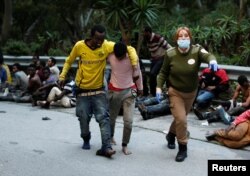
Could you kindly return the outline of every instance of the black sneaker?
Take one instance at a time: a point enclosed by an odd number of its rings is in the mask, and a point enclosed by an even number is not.
[[[195,108],[193,110],[195,115],[196,115],[199,120],[205,120],[206,118],[203,113],[198,110]]]
[[[216,134],[212,133],[213,134],[209,134],[205,136],[208,141],[215,140]]]
[[[106,149],[104,152],[102,149],[98,149],[100,150],[97,150],[96,155],[101,156],[107,157],[108,158],[112,158],[110,157],[116,153],[116,151],[112,149]]]

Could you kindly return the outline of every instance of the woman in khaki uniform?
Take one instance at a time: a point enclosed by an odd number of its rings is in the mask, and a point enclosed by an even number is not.
[[[198,83],[198,74],[200,66],[202,62],[209,63],[209,66],[217,71],[218,66],[217,65],[216,58],[211,54],[207,52],[204,48],[199,45],[191,45],[192,36],[188,27],[182,27],[177,29],[174,40],[175,39],[177,46],[170,49],[166,52],[163,65],[157,78],[156,97],[159,99],[162,92],[162,88],[165,82],[167,83],[169,99],[170,99],[170,109],[174,119],[170,127],[168,135],[166,136],[168,143],[168,148],[173,149],[175,148],[175,139],[176,137],[179,145],[179,150],[175,160],[178,162],[184,161],[187,156],[187,144],[188,140],[187,125],[187,115],[191,109],[193,103],[195,99],[197,93]]]

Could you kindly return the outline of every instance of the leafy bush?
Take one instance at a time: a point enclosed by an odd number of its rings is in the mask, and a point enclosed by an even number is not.
[[[51,56],[63,56],[68,55],[60,49],[56,48],[50,48],[48,52],[48,55]]]
[[[21,41],[17,41],[12,39],[7,41],[5,46],[3,48],[4,53],[9,54],[7,55],[12,55],[16,56],[21,55],[29,55],[30,53],[30,49],[28,45],[25,42]]]

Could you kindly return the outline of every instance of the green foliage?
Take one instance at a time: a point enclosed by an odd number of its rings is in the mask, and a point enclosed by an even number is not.
[[[243,46],[239,47],[242,49],[242,53],[241,54],[240,53],[241,61],[243,64],[244,65],[249,65],[250,67],[250,42],[248,41],[247,41],[243,43]]]
[[[48,52],[48,55],[51,56],[65,56],[66,55],[65,52],[64,53],[61,49],[57,48],[50,48]]]
[[[217,55],[217,57],[216,57],[218,61],[218,63],[228,65],[239,65],[240,57],[237,55],[232,55],[231,57],[227,57],[222,55]]]
[[[231,0],[232,1],[224,0],[219,1],[215,0],[200,0],[202,6],[197,5],[198,1],[182,0],[167,1],[159,0],[86,0],[82,1],[40,0],[26,0],[22,1],[13,1],[13,23],[8,43],[4,44],[6,53],[11,54],[19,55],[39,53],[39,55],[67,55],[75,42],[83,37],[85,38],[89,32],[90,27],[94,24],[99,23],[107,27],[107,38],[116,41],[125,36],[129,39],[136,32],[141,34],[142,30],[142,26],[147,25],[151,26],[155,33],[159,33],[165,37],[171,45],[174,45],[172,38],[176,29],[180,26],[186,26],[190,27],[193,34],[193,42],[198,43],[217,56],[221,63],[239,65],[250,64],[249,54],[250,28],[250,21],[249,16],[241,19],[239,19],[240,10],[239,5],[239,1]],[[0,22],[2,22],[4,7],[4,1],[1,1]],[[142,48],[140,55],[147,56],[148,54],[146,49]],[[138,42],[133,42],[138,44],[142,36],[138,35]],[[250,0],[247,3],[249,9]]]
[[[20,55],[28,55],[30,54],[30,50],[28,45],[22,41],[10,40],[9,40],[3,48],[4,53],[5,53],[9,55],[19,56]]]
[[[143,24],[146,25],[150,26],[154,24],[158,21],[158,17],[160,5],[159,2],[151,0],[133,0],[133,3],[131,7],[130,6],[130,11],[129,13],[131,17],[132,15],[132,19],[135,23],[135,25],[140,26]]]

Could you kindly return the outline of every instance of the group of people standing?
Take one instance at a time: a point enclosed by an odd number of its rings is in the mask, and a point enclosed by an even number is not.
[[[115,152],[110,144],[115,142],[114,137],[114,129],[115,119],[119,112],[119,106],[123,105],[124,111],[124,127],[122,143],[123,151],[126,155],[130,153],[127,149],[127,145],[131,134],[134,99],[132,96],[131,89],[138,89],[137,93],[141,93],[142,89],[140,78],[136,72],[140,73],[138,63],[138,57],[133,47],[127,46],[125,49],[122,43],[116,44],[112,42],[105,40],[105,27],[96,24],[91,30],[91,34],[89,39],[78,41],[73,48],[69,56],[66,60],[60,78],[62,84],[69,69],[78,56],[79,58],[79,66],[76,76],[77,95],[76,114],[80,122],[81,136],[83,139],[83,149],[90,149],[90,143],[91,133],[89,127],[90,120],[93,114],[100,127],[102,142],[102,147],[96,154],[102,156],[111,157]],[[155,98],[160,99],[163,87],[166,81],[170,103],[170,109],[174,118],[167,137],[169,149],[175,148],[175,138],[178,142],[179,150],[176,157],[176,161],[180,162],[184,160],[187,156],[188,131],[187,130],[187,115],[190,111],[198,90],[198,74],[201,62],[207,63],[212,67],[217,67],[216,58],[201,46],[192,44],[192,36],[190,30],[186,27],[181,27],[176,31],[175,40],[176,47],[171,47],[163,38],[156,35],[148,28],[144,31],[149,33],[147,38],[153,60],[151,69],[154,77],[151,81],[152,94],[155,88]],[[104,71],[106,64],[106,57],[111,62],[111,79],[109,86],[108,99],[104,90]],[[158,56],[158,48],[163,48]],[[109,117],[108,108],[110,113],[110,119]]]

